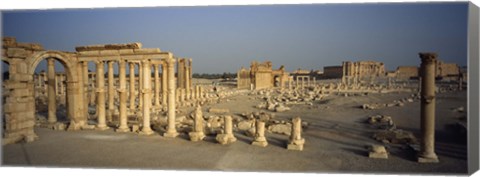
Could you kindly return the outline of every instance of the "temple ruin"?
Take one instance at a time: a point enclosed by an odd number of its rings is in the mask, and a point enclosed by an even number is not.
[[[237,77],[237,89],[266,89],[276,87],[284,88],[288,83],[290,78],[288,73],[285,70],[284,66],[282,66],[277,70],[272,70],[272,62],[268,61],[261,63],[254,61],[251,64],[250,69],[246,69],[242,67],[238,72]]]

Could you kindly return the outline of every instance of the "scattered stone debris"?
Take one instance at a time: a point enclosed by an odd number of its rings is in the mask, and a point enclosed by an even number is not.
[[[417,139],[415,137],[412,132],[407,131],[399,129],[395,129],[397,130],[383,130],[378,132],[373,135],[373,138],[378,141],[385,143],[400,144],[414,144],[418,143]]]
[[[369,158],[388,159],[388,154],[384,146],[380,145],[373,145],[369,148],[370,150],[369,154]]]
[[[211,113],[223,114],[231,112],[228,110],[230,109],[225,109],[215,108],[210,108],[209,111]]]

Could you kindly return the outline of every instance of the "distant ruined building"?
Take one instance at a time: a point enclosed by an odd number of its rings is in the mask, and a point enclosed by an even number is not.
[[[457,80],[459,76],[460,77],[466,77],[466,72],[462,72],[460,68],[457,64],[453,63],[444,63],[443,61],[437,60],[436,59],[435,68],[435,76],[437,79],[444,80]],[[394,77],[398,80],[408,80],[414,78],[418,78],[421,73],[419,73],[419,67],[415,66],[400,66],[396,68],[395,75]]]
[[[272,62],[268,61],[261,63],[254,61],[251,64],[250,69],[246,69],[242,67],[237,74],[237,89],[261,89],[277,87],[284,87],[289,80],[289,73],[285,71],[283,64],[278,70],[272,70]]]

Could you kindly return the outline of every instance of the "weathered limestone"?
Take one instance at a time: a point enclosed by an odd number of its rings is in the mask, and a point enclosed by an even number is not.
[[[388,158],[388,154],[384,146],[378,145],[372,145],[370,148],[371,151],[369,153],[369,158],[373,158],[386,159]]]
[[[159,69],[158,65],[153,65],[154,67],[154,75],[155,91],[154,93],[155,97],[155,106],[160,106],[160,82],[159,73]]]
[[[135,110],[135,97],[136,99],[135,92],[135,63],[131,62],[129,64],[129,79],[130,83],[129,88],[129,92],[130,96],[129,101],[130,104],[129,107],[131,111]]]
[[[204,139],[205,137],[203,122],[204,121],[203,116],[203,114],[200,106],[197,106],[194,112],[194,121],[193,132],[190,132],[189,135],[191,141],[200,141]]]
[[[435,163],[439,162],[438,158],[435,152],[434,144],[435,140],[435,64],[437,60],[437,54],[433,53],[420,53],[419,55],[422,61],[421,64],[422,86],[421,89],[421,130],[422,134],[421,147],[421,151],[418,155],[418,162],[425,163]]]
[[[232,125],[232,118],[230,115],[226,115],[225,117],[224,115],[224,133],[222,134],[218,134],[216,137],[216,139],[220,144],[224,145],[232,143],[236,141],[237,140],[233,134]]]
[[[96,80],[97,90],[96,89],[97,95],[97,112],[98,118],[97,116],[98,123],[96,128],[99,130],[104,130],[108,129],[108,128],[106,124],[105,105],[105,87],[104,68],[104,64],[102,61],[98,61],[97,63],[96,61],[96,72],[97,72],[96,76],[97,76]]]
[[[120,60],[119,63],[119,74],[120,80],[119,82],[120,86],[118,90],[118,91],[120,95],[120,103],[119,114],[120,124],[118,128],[115,130],[118,132],[126,132],[130,131],[130,130],[127,124],[127,105],[126,101],[127,96],[126,89],[126,64],[124,60]]]
[[[51,59],[47,59],[48,71],[47,70],[48,74],[48,121],[49,123],[53,123],[57,122],[56,109],[57,104],[56,103],[55,84],[56,86],[55,80],[55,76],[54,59],[50,58]]]
[[[114,101],[115,95],[114,90],[115,92],[114,81],[114,74],[113,65],[113,61],[109,61],[108,64],[108,108],[107,117],[108,121],[112,121],[115,108],[114,107]]]
[[[175,74],[174,69],[175,63],[175,59],[169,57],[165,60],[167,65],[168,81],[168,110],[167,114],[168,118],[168,125],[167,130],[164,134],[164,137],[173,137],[171,138],[178,136],[178,133],[175,126],[175,108],[176,110],[175,101],[175,86],[176,88],[175,81]]]
[[[145,68],[142,67],[142,63],[139,63],[138,66],[139,73],[138,80],[139,80],[138,85],[139,83],[138,88],[138,98],[139,96],[138,107],[140,109],[142,109],[143,103],[143,97],[141,93],[141,92],[143,89],[143,85],[144,79],[143,81],[144,75],[143,69]]]
[[[166,106],[167,104],[167,95],[168,91],[167,87],[168,83],[167,74],[167,64],[164,62],[163,61],[161,66],[162,68],[162,77],[161,81],[162,81],[161,87],[162,91],[162,105]]]
[[[257,120],[256,123],[255,139],[254,140],[252,143],[252,145],[254,145],[262,147],[266,147],[268,144],[267,139],[265,137],[265,122]]]
[[[149,135],[153,134],[153,132],[150,125],[150,108],[152,103],[151,98],[151,64],[149,60],[145,60],[142,64],[143,64],[143,80],[144,78],[143,85],[143,91],[142,89],[143,97],[143,124],[142,131],[139,133],[142,135]]]
[[[301,121],[300,117],[297,117],[292,119],[292,130],[290,138],[289,143],[287,146],[287,149],[290,150],[296,150],[301,151],[303,150],[303,146],[305,142],[305,139],[301,137],[301,133],[302,129],[301,125]]]

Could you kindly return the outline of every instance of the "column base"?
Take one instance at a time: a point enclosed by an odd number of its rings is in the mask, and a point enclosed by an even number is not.
[[[115,130],[117,132],[128,132],[131,130],[127,127],[120,127]]]
[[[235,142],[237,139],[232,135],[234,134],[218,134],[216,137],[217,142],[218,142],[223,145],[229,144]]]
[[[292,144],[288,144],[287,147],[288,150],[292,150],[303,151],[303,144],[301,145]]]
[[[170,138],[174,138],[178,136],[179,134],[179,133],[175,131],[176,132],[166,132],[162,135],[165,137]]]
[[[269,144],[268,143],[267,141],[256,141],[252,142],[252,145],[263,147],[265,147]]]
[[[140,134],[138,135],[145,135],[146,136],[154,134],[154,133],[151,129],[149,130],[144,130],[144,129],[138,133]]]
[[[94,129],[98,130],[102,130],[100,131],[107,130],[110,128],[108,126],[104,125],[99,125]]]
[[[422,163],[438,163],[439,161],[438,157],[435,155],[431,157],[426,157],[418,156],[417,162]]]
[[[203,140],[206,137],[204,133],[202,132],[190,132],[189,134],[190,140],[194,142]]]

